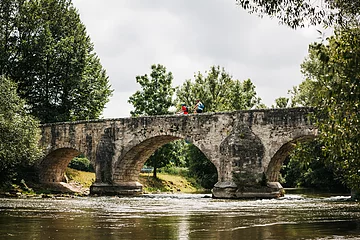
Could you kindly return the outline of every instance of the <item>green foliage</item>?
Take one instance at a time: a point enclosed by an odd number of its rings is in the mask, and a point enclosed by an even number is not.
[[[162,168],[170,164],[171,165],[175,165],[183,160],[180,159],[182,158],[180,153],[179,155],[179,151],[183,150],[182,149],[178,147],[178,142],[173,142],[175,143],[168,143],[163,146],[155,151],[146,162],[145,165],[150,166],[154,168],[153,175],[156,179],[157,170],[158,168]]]
[[[38,127],[39,122],[36,120],[24,110],[26,103],[16,94],[16,84],[14,83],[4,76],[0,76],[0,155],[0,182],[2,182],[16,176],[18,170],[28,166],[35,162],[41,155],[41,151],[38,147],[38,142],[40,139],[40,131]]]
[[[174,91],[172,84],[173,77],[171,72],[167,72],[165,67],[159,64],[151,66],[151,70],[150,77],[146,74],[142,76],[136,76],[136,81],[140,84],[142,89],[136,92],[129,98],[128,102],[132,104],[135,109],[131,113],[132,116],[152,115],[160,115],[169,114],[169,109],[172,105],[172,98]],[[175,162],[178,157],[176,144],[168,143],[155,151],[145,164],[154,168],[153,174],[156,179],[157,169],[166,166],[171,160]]]
[[[167,72],[165,67],[159,64],[157,65],[152,65],[151,70],[150,77],[146,74],[142,76],[136,76],[136,82],[141,85],[142,90],[137,91],[129,98],[128,102],[133,105],[135,109],[131,113],[132,116],[150,115],[160,115],[169,114],[169,108],[173,105],[172,98],[174,91],[172,84],[173,76],[171,72]]]
[[[313,188],[325,190],[337,190],[346,191],[346,188],[341,182],[335,174],[332,167],[325,163],[326,158],[322,150],[323,144],[318,140],[314,140],[312,141],[298,144],[294,151],[290,155],[283,167],[281,171],[285,181],[282,183],[284,187],[300,187]]]
[[[315,95],[316,97],[317,82],[313,81],[309,78],[306,78],[303,82],[298,85],[300,86],[294,86],[292,90],[288,90],[291,95],[291,99],[290,103],[291,107],[306,107],[313,106]],[[302,71],[304,75],[309,74],[303,70]],[[302,66],[304,66],[304,62]]]
[[[255,107],[258,108],[264,108],[261,104],[261,98],[260,98],[256,96],[257,94],[255,90],[255,86],[251,81],[250,79],[247,79],[242,82],[238,80],[234,80],[232,85],[230,89],[230,95],[227,99],[229,106],[229,110],[247,110]]]
[[[273,108],[285,108],[287,107],[289,102],[289,98],[284,97],[280,97],[276,99],[275,100],[276,105],[274,106],[271,107]]]
[[[213,163],[210,162],[206,157],[197,147],[192,144],[188,144],[188,150],[186,151],[187,155],[186,155],[189,172],[189,176],[195,178],[196,180],[200,185],[202,187],[206,189],[212,189],[218,179],[217,170]]]
[[[164,167],[160,169],[160,172],[172,175],[179,175],[185,177],[189,175],[188,172],[188,168],[184,167],[178,167],[173,164],[169,163],[171,164],[168,164]]]
[[[317,111],[314,117],[314,120],[320,132],[320,140],[324,145],[322,149],[325,155],[327,165],[333,167],[346,185],[354,190],[359,190],[360,182],[360,177],[359,173],[360,165],[358,158],[360,155],[360,130],[359,126],[360,120],[359,108],[360,90],[359,82],[360,82],[359,72],[360,66],[360,30],[358,26],[345,29],[335,29],[335,35],[328,39],[328,44],[321,43],[317,43],[310,46],[309,57],[302,65],[302,69],[308,79],[309,86],[312,86],[312,92],[316,93],[310,99],[309,104],[316,107]]]
[[[350,1],[346,0],[326,0],[320,1],[300,0],[270,0],[266,1],[262,0],[236,0],[236,4],[240,6],[249,12],[259,14],[260,16],[267,15],[271,17],[275,17],[279,19],[280,23],[288,25],[292,28],[305,27],[306,24],[315,25],[321,24],[328,26],[335,23],[344,25],[354,19],[358,19],[360,11],[360,0],[354,0]]]
[[[73,158],[68,166],[69,167],[73,169],[79,170],[82,171],[91,172],[95,172],[93,167],[89,159],[86,158],[82,155],[79,156],[74,158]]]
[[[205,71],[205,76],[199,72],[194,75],[194,82],[189,79],[184,82],[182,86],[178,87],[176,92],[178,104],[184,103],[188,106],[194,106],[196,99],[200,99],[204,103],[206,111],[211,112],[238,110],[250,109],[259,105],[261,100],[256,95],[255,87],[250,79],[245,80],[242,82],[238,80],[234,80],[232,76],[219,66],[212,66],[209,71]],[[192,112],[189,108],[190,113]]]
[[[79,15],[70,0],[38,0],[30,1],[16,0],[12,1],[4,0],[0,4],[0,67],[2,74],[9,76],[18,84],[18,92],[22,98],[27,100],[27,109],[43,123],[98,118],[101,113],[111,94],[108,78],[95,53],[89,37],[86,33],[85,27],[80,20]]]

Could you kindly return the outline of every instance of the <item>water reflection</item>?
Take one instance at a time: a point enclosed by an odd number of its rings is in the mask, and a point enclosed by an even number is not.
[[[345,201],[347,197],[308,198],[300,195],[289,195],[285,198],[274,200],[255,200],[251,201],[219,200],[204,197],[204,195],[151,195],[133,198],[101,197],[50,199],[0,199],[0,239],[104,239],[251,239],[259,240],[270,239],[360,239],[360,207],[358,203]]]

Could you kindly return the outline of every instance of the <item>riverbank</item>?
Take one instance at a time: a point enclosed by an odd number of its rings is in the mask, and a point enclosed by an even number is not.
[[[50,183],[46,185],[22,181],[20,184],[13,184],[12,186],[0,190],[0,196],[5,197],[38,196],[49,197],[54,195],[65,196],[86,196],[90,194],[90,186],[95,180],[95,173],[81,171],[69,168],[66,171],[68,182],[56,183]],[[153,178],[152,173],[141,173],[139,177],[139,181],[143,186],[143,194],[158,193],[204,193],[206,190],[197,185],[194,179],[187,178],[183,176],[160,173],[157,174],[157,178]]]

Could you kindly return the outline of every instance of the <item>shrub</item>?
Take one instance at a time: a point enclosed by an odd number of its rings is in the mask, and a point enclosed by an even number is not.
[[[72,159],[69,165],[69,167],[77,170],[89,172],[95,172],[93,167],[89,159],[86,158],[82,156],[79,156]]]

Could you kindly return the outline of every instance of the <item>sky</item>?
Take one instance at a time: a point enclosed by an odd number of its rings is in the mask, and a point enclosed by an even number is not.
[[[279,97],[289,97],[288,90],[301,83],[304,79],[300,71],[300,65],[308,54],[308,45],[319,40],[319,34],[316,27],[294,30],[278,23],[277,19],[261,18],[256,15],[251,15],[235,4],[235,0],[102,0],[73,0],[73,4],[77,9],[91,39],[94,44],[95,51],[108,75],[114,93],[103,112],[103,118],[118,118],[130,116],[130,112],[133,108],[128,102],[129,97],[141,88],[134,78],[138,75],[150,74],[150,68],[152,64],[163,64],[167,70],[172,72],[174,77],[173,83],[174,87],[182,85],[186,79],[193,79],[194,73],[200,72],[204,73],[214,65],[222,67],[236,79],[242,80],[249,79],[254,83],[258,97],[269,107],[275,103],[275,99]]]

